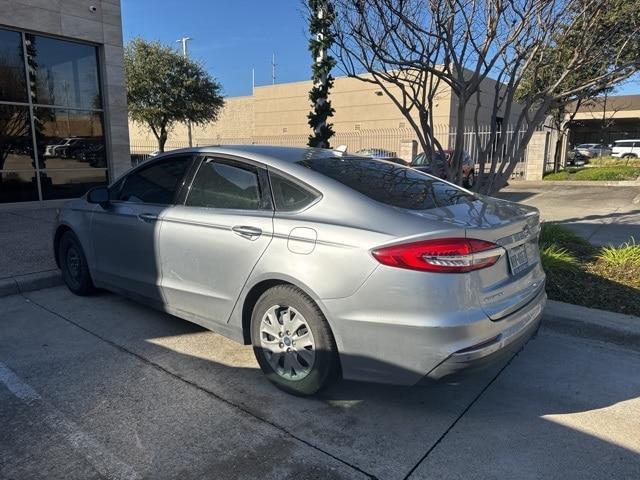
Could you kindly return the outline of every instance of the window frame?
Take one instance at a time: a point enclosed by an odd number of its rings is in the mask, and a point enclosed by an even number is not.
[[[190,208],[205,209],[219,211],[228,211],[236,213],[246,212],[251,213],[275,212],[275,206],[266,168],[264,164],[241,157],[216,153],[209,153],[203,152],[194,160],[189,176],[183,184],[176,201],[176,205],[181,205]],[[256,169],[260,191],[260,201],[264,206],[264,208],[254,209],[234,209],[228,208],[187,205],[186,201],[190,193],[196,177],[201,167],[211,161],[218,163],[228,165],[245,170]]]
[[[280,214],[296,214],[304,211],[316,204],[322,199],[323,195],[320,191],[295,177],[270,166],[267,169],[269,176],[269,183],[274,211]],[[282,210],[278,209],[275,199],[274,191],[271,185],[271,173],[278,175],[294,184],[302,189],[307,191],[313,195],[314,197],[313,201],[298,209],[294,210]]]
[[[170,206],[177,205],[181,193],[189,179],[193,169],[196,157],[193,153],[182,153],[180,154],[170,154],[160,156],[149,161],[143,162],[132,169],[120,177],[107,187],[109,192],[110,202],[116,204],[139,205]],[[173,196],[171,203],[167,204],[144,202],[130,202],[125,200],[113,199],[111,195],[115,192],[119,195],[127,179],[132,175],[144,169],[153,167],[156,164],[164,161],[182,157],[187,158],[188,163],[184,173],[179,181]],[[117,187],[117,192],[113,189]]]

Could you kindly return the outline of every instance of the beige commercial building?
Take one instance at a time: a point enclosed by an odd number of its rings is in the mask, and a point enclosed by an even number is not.
[[[573,117],[569,123],[569,144],[574,145],[585,143],[600,143],[609,144],[617,140],[632,139],[640,139],[640,95],[623,95],[619,96],[603,96],[583,103]]]
[[[0,0],[0,205],[50,202],[80,196],[91,186],[103,184],[130,167],[127,109],[123,70],[123,43],[120,0]]]
[[[255,87],[253,95],[225,98],[226,104],[218,120],[212,124],[193,128],[193,140],[197,144],[254,142],[259,143],[278,143],[290,145],[304,145],[310,132],[307,118],[310,108],[308,93],[312,86],[312,81],[295,82]],[[399,109],[377,85],[346,77],[337,77],[330,95],[335,114],[330,120],[337,135],[331,142],[335,145],[342,143],[348,144],[351,150],[374,147],[389,148],[395,151],[400,140],[413,137],[411,126]],[[436,97],[433,111],[434,125],[447,137],[450,127],[456,124],[456,100],[449,87],[442,85]],[[134,123],[130,124],[132,148],[143,150],[156,144],[155,138],[148,129]],[[187,138],[186,128],[180,124],[173,130],[167,145],[182,146]],[[492,81],[487,81],[483,90],[483,105],[491,105],[493,86]],[[489,123],[491,112],[489,107],[480,108],[480,123]],[[370,137],[379,139],[377,145],[369,144],[375,140],[366,140],[364,132],[368,132]],[[469,115],[475,110],[471,104]]]

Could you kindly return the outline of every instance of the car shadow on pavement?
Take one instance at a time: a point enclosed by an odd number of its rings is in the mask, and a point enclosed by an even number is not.
[[[411,472],[418,478],[606,478],[640,478],[640,441],[634,428],[640,427],[636,411],[640,406],[640,356],[588,341],[546,333],[530,343],[504,370],[502,364],[454,382],[442,382],[422,387],[402,387],[343,381],[313,398],[299,398],[279,391],[269,383],[258,368],[250,346],[242,346],[205,329],[106,292],[83,298],[75,297],[62,288],[30,293],[28,298],[110,344],[183,381],[184,389],[196,388],[282,430],[287,434],[379,478],[403,478]],[[101,392],[86,392],[88,402],[101,402]],[[109,376],[108,369],[95,375]]]

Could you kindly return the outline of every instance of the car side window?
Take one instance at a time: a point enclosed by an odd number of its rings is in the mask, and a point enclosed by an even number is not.
[[[117,194],[117,200],[136,203],[149,203],[163,205],[168,205],[173,203],[174,196],[187,169],[191,158],[189,155],[179,157],[171,157],[154,162],[133,172],[124,178],[122,186]]]
[[[244,210],[255,210],[268,209],[268,203],[263,201],[263,194],[260,184],[257,167],[250,165],[245,165],[213,159],[207,159],[201,165],[193,181],[188,195],[185,202],[187,206]]]
[[[299,184],[292,181],[274,172],[269,173],[276,210],[286,212],[299,210],[309,205],[318,198],[319,194],[308,189]]]

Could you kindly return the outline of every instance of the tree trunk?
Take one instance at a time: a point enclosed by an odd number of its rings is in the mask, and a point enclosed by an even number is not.
[[[162,154],[165,150],[165,146],[167,139],[168,135],[165,129],[163,128],[162,128],[159,136],[157,137],[158,141],[158,151]]]

